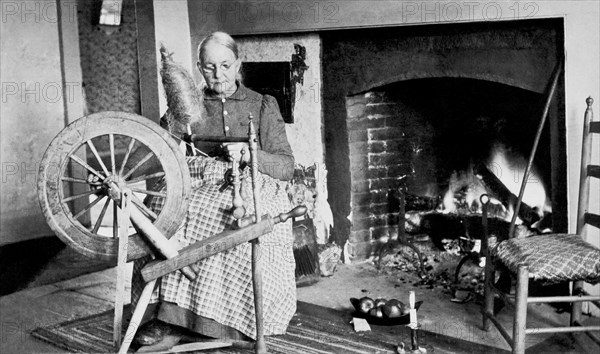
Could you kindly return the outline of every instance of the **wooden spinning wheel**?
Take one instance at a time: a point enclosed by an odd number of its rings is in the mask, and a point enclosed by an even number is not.
[[[62,241],[88,256],[116,262],[118,251],[118,219],[116,210],[120,203],[120,191],[127,188],[134,192],[131,202],[136,215],[146,223],[151,222],[167,239],[173,235],[186,215],[191,187],[191,180],[185,157],[180,151],[174,139],[163,129],[146,118],[134,114],[122,112],[100,112],[83,117],[69,125],[56,136],[48,148],[41,163],[38,179],[38,194],[41,206],[49,225]],[[129,260],[137,259],[152,252],[146,241],[137,232],[129,235],[127,256]],[[157,215],[143,202],[153,200],[163,205],[161,212]],[[102,226],[108,223],[113,229],[113,236],[100,233]],[[112,204],[114,222],[110,225],[110,213],[106,212]],[[101,212],[92,213],[94,205],[102,206]]]
[[[247,141],[250,147],[255,215],[239,220],[240,229],[224,231],[179,250],[167,240],[176,232],[187,212],[191,189],[191,179],[185,157],[170,134],[148,119],[134,114],[121,112],[102,112],[83,117],[69,125],[54,138],[47,150],[41,163],[38,179],[38,194],[43,212],[49,225],[62,241],[85,255],[115,262],[118,266],[116,283],[115,318],[113,329],[113,343],[120,353],[126,353],[145,312],[159,277],[178,270],[192,282],[197,276],[191,264],[247,242],[252,242],[252,279],[255,305],[256,331],[255,353],[267,353],[263,333],[263,305],[261,268],[258,249],[260,236],[273,231],[275,224],[303,215],[307,210],[303,206],[274,217],[262,216],[259,200],[260,188],[257,182],[258,170],[257,156],[258,146],[257,134],[250,118],[248,140],[236,137],[235,141]],[[125,262],[151,254],[162,256],[163,260],[148,264],[141,271],[146,283],[131,318],[125,337],[121,338],[125,282]],[[239,214],[243,203],[239,195],[239,174],[233,180],[233,215]],[[192,141],[206,139],[213,141],[231,142],[231,138],[193,137]],[[113,221],[106,221],[110,204]],[[139,233],[129,231],[129,221]],[[112,235],[102,231],[104,227],[112,230]],[[148,207],[151,203],[162,206],[158,208]],[[238,161],[234,159],[231,166],[237,166]],[[221,348],[232,343],[220,343]]]

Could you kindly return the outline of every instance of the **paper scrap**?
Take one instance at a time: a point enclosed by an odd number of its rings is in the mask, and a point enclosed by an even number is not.
[[[355,332],[370,331],[371,329],[366,319],[360,318],[356,318],[356,316],[353,320],[354,328]]]

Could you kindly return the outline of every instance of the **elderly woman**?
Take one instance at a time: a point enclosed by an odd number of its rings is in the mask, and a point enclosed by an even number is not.
[[[284,183],[292,177],[294,160],[286,135],[285,126],[274,97],[257,93],[245,87],[239,80],[241,62],[235,41],[226,33],[216,32],[206,37],[199,46],[197,65],[205,80],[206,86],[203,97],[206,114],[191,125],[192,133],[207,136],[248,137],[248,114],[253,115],[259,138],[258,162],[262,209],[272,216],[288,211],[290,207]],[[195,267],[199,276],[191,282],[177,271],[161,278],[153,295],[147,318],[154,317],[138,331],[135,341],[142,345],[156,344],[165,334],[184,330],[210,337],[233,340],[255,339],[256,328],[251,277],[251,247],[243,245],[198,262]],[[212,157],[187,157],[193,186],[190,204],[184,223],[174,237],[183,247],[229,228],[233,221],[231,188],[220,192],[224,173],[230,166],[222,157],[223,151],[247,161],[250,157],[247,144],[236,144],[196,143],[196,147]],[[292,249],[293,240],[291,222],[276,225],[274,231],[261,237],[261,257],[263,264],[264,323],[266,335],[283,334],[296,309],[295,266]],[[137,302],[143,285],[139,271],[145,262],[139,260],[135,265],[132,289],[132,301]],[[253,213],[251,183],[242,183],[242,194],[245,199],[246,215]],[[160,200],[150,204],[158,212],[161,207]],[[244,169],[245,181],[251,181],[248,169]]]

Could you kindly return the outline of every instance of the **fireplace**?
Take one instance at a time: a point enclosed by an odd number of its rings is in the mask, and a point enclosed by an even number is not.
[[[380,29],[331,31],[323,35],[323,88],[329,193],[335,221],[334,239],[339,245],[349,241],[353,255],[366,258],[378,241],[394,234],[398,224],[397,192],[400,187],[411,197],[442,201],[462,178],[467,185],[472,171],[482,167],[502,177],[516,195],[524,168],[523,162],[529,154],[540,119],[547,86],[558,56],[563,50],[562,20],[542,20],[384,28]],[[564,107],[564,85],[560,80],[534,163],[535,175],[527,190],[537,191],[526,200],[540,216],[551,215],[549,225],[555,231],[566,231],[566,202]]]

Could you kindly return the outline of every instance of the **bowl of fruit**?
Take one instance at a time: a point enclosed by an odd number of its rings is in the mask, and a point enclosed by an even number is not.
[[[369,297],[363,297],[359,299],[355,298],[350,298],[350,301],[355,309],[354,317],[363,318],[367,320],[370,324],[379,325],[401,325],[410,323],[410,318],[409,313],[410,309],[409,305],[402,302],[396,299],[387,300],[382,298],[373,299]],[[415,302],[415,308],[417,311],[423,302],[422,301]]]

